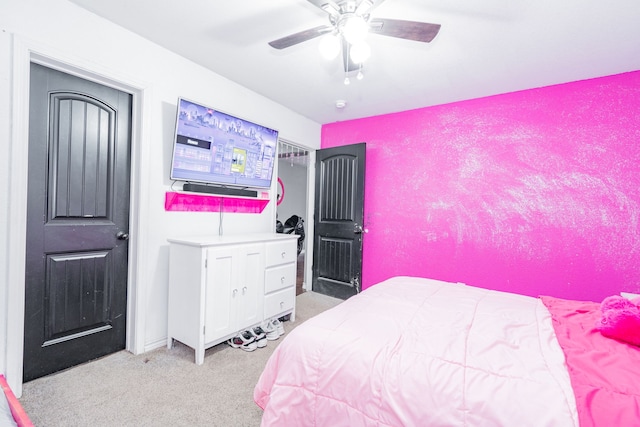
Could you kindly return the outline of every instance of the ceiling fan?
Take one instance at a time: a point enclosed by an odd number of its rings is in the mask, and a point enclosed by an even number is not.
[[[370,13],[385,0],[306,0],[310,3],[326,12],[329,19],[329,25],[323,25],[292,34],[269,42],[269,45],[276,49],[284,49],[320,36],[329,41],[334,46],[327,46],[337,56],[341,48],[343,59],[345,73],[361,69],[362,63],[368,54],[368,45],[362,43],[365,35],[370,33],[427,43],[432,41],[439,32],[441,25],[421,22],[394,19],[372,18]]]

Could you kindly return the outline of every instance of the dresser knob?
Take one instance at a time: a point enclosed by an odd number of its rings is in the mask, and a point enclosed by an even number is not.
[[[285,282],[285,277],[283,277],[285,276],[281,277],[281,284],[284,284]]]
[[[286,254],[286,252],[282,252],[281,255],[283,259],[285,258]]]

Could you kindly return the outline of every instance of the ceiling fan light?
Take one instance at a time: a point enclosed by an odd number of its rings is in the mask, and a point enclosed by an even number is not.
[[[325,35],[320,39],[319,48],[321,54],[326,60],[330,60],[335,59],[338,55],[341,48],[341,44],[339,38],[336,34],[331,33]]]
[[[357,43],[353,44],[350,48],[350,52],[349,54],[352,61],[357,64],[361,64],[370,57],[371,51],[371,47],[365,42],[364,41]]]
[[[364,40],[368,32],[368,25],[365,19],[361,16],[354,15],[347,18],[342,28],[342,32],[346,40],[351,44],[353,44]]]

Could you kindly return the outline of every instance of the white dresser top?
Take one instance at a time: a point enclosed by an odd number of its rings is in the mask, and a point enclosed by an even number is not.
[[[230,245],[232,244],[261,242],[276,241],[297,240],[298,236],[294,234],[270,233],[253,233],[249,234],[213,235],[206,235],[184,236],[167,239],[170,243],[201,247],[208,246]]]

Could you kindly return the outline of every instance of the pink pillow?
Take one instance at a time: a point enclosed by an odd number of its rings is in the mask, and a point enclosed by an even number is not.
[[[603,336],[625,342],[636,346],[640,346],[640,305],[640,298],[630,300],[621,296],[616,295],[605,298],[600,305],[601,316],[595,327],[599,329]]]

